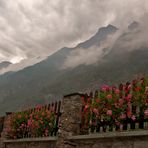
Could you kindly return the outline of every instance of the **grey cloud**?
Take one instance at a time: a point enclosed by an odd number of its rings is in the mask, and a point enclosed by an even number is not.
[[[110,52],[117,50],[118,53],[130,52],[134,50],[139,50],[144,48],[145,50],[147,49],[148,51],[148,37],[147,39],[148,30],[147,25],[148,27],[148,22],[146,18],[147,18],[147,14],[145,14],[145,16],[140,19],[140,21],[135,28],[133,27],[129,29],[127,28],[128,29],[119,30],[114,34],[111,35],[107,37],[107,39],[102,42],[101,43],[99,47],[95,46],[93,46],[87,49],[83,48],[77,48],[69,54],[66,58],[62,68],[64,69],[69,68],[74,68],[80,65],[91,65],[97,63],[99,60],[100,62],[104,61],[103,57]],[[104,48],[107,51],[105,52],[104,53]]]
[[[115,31],[117,32],[113,34],[107,36],[107,40],[106,38],[105,40],[101,42],[99,46],[90,46],[92,47],[85,49],[87,48],[77,48],[73,51],[67,56],[62,67],[62,69],[70,68],[74,68],[80,65],[89,65],[96,64],[99,60],[100,62],[102,61],[104,56],[109,53],[113,46],[116,41],[121,34],[123,32],[119,31]]]
[[[73,0],[14,0],[16,1],[10,0],[0,0],[0,62],[5,60],[12,61],[16,56],[16,62],[18,58],[18,62],[22,59],[27,59],[31,61],[27,64],[32,64],[32,59],[39,56],[44,57],[51,54],[59,49],[64,46],[75,46],[78,42],[82,42],[88,38],[97,31],[99,27],[104,26],[110,23],[115,25],[121,28],[126,28],[128,24],[134,20],[139,20],[148,10],[148,1],[146,0],[110,0],[83,0],[79,1]],[[6,50],[8,52],[1,52]]]
[[[138,26],[134,29],[130,30],[130,29],[125,32],[124,37],[122,37],[122,39],[118,41],[118,45],[116,46],[120,47],[121,51],[123,49],[129,51],[136,50],[134,49],[139,49],[143,47],[148,47],[148,37],[147,39],[148,30],[147,26],[148,26],[147,16],[148,14],[145,14],[144,17],[141,18],[139,24],[138,22]],[[147,49],[148,49],[148,48],[144,48]]]

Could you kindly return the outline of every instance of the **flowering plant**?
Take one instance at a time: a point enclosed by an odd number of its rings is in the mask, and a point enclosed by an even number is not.
[[[29,110],[23,112],[19,112],[11,114],[8,120],[9,120],[9,126],[6,130],[7,134],[8,137],[9,135],[9,138],[14,138],[14,139],[18,138],[29,137],[37,137],[48,136],[52,134],[53,134],[54,130],[56,127],[56,115],[54,111],[51,111],[47,109],[42,108],[42,106],[36,106],[36,107],[33,111]]]
[[[124,86],[122,83],[118,88],[114,86],[111,87],[106,85],[102,86],[97,96],[90,98],[87,101],[87,96],[85,96],[85,102],[83,98],[83,103],[84,107],[82,111],[83,115],[83,121],[85,120],[87,124],[84,125],[87,126],[97,126],[97,124],[105,126],[105,125],[114,126],[127,123],[128,122],[135,122],[139,120],[143,120],[143,118],[148,119],[148,81],[147,77],[143,77],[145,78],[139,78],[135,80],[132,81],[132,83],[127,82]]]

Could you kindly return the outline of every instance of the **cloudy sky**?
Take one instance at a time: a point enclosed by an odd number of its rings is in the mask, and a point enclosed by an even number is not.
[[[27,64],[34,63],[46,57],[56,51],[62,47],[66,46],[70,47],[74,46],[78,43],[83,41],[87,39],[91,36],[97,31],[99,27],[104,26],[111,24],[115,25],[119,28],[126,28],[128,24],[134,20],[138,21],[145,16],[148,11],[148,0],[0,0],[0,62],[5,61],[9,61],[13,63],[19,63],[21,60],[27,67]],[[28,63],[25,61],[30,61]]]

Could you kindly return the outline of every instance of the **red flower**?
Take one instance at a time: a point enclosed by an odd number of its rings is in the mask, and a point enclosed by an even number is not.
[[[96,115],[99,115],[99,113],[98,109],[94,108],[93,111]]]
[[[86,112],[89,106],[87,105],[85,105],[84,110],[84,112]]]
[[[119,89],[115,89],[115,94],[119,94],[120,92],[120,90]]]
[[[131,118],[134,122],[136,119],[135,114],[134,116],[133,114]]]
[[[132,96],[133,95],[129,94],[125,97],[125,101],[126,99],[129,103],[131,100]]]
[[[27,123],[29,127],[32,125],[32,121],[30,120],[28,120],[28,123]]]
[[[96,99],[96,103],[99,103],[100,101],[100,99]]]
[[[132,114],[131,111],[128,110],[127,113],[128,118],[130,118]]]
[[[137,86],[135,89],[136,92],[139,92],[141,89],[142,88]]]
[[[144,113],[147,117],[148,115],[148,110],[145,110]]]
[[[112,116],[112,110],[107,110],[107,115]]]
[[[112,95],[110,94],[108,94],[107,97],[107,99],[112,99]]]

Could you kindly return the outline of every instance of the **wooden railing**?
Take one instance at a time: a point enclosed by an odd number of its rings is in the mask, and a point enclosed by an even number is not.
[[[3,130],[4,122],[4,117],[0,117],[0,136],[1,138],[1,134]]]

